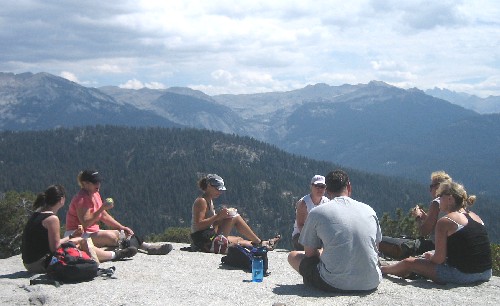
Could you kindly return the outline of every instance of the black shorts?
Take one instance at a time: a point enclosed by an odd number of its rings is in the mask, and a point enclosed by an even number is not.
[[[294,250],[300,251],[304,251],[304,248],[298,241],[300,237],[300,233],[296,233],[292,238],[292,242]]]
[[[204,252],[210,252],[212,241],[217,235],[217,234],[213,228],[209,228],[207,229],[198,231],[190,234],[191,239],[194,245],[200,250]]]
[[[312,286],[324,291],[330,292],[343,293],[367,293],[375,291],[377,289],[365,290],[344,290],[336,288],[330,285],[323,280],[320,275],[318,267],[318,264],[320,261],[319,257],[305,257],[301,262],[299,266],[299,272],[301,276],[302,274],[304,284],[308,286]]]

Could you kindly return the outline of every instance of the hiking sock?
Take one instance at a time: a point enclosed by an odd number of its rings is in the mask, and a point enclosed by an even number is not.
[[[151,246],[151,244],[149,243],[143,242],[140,247],[140,249],[145,250],[147,251]]]

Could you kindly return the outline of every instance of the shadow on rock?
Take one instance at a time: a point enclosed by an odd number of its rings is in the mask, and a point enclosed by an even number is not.
[[[19,271],[10,274],[0,275],[0,279],[14,279],[27,278],[31,278],[34,274],[31,273],[26,271]]]
[[[363,293],[341,293],[325,292],[315,288],[307,286],[303,284],[287,285],[278,285],[273,289],[273,293],[280,295],[286,295],[304,297],[323,297],[346,296],[358,296],[360,297],[370,295],[377,290],[371,292]]]

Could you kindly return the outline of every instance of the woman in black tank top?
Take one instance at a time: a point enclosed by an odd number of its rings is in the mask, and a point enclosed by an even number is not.
[[[454,182],[446,182],[439,186],[437,193],[440,198],[440,210],[448,214],[438,220],[436,227],[436,247],[435,252],[424,253],[424,258],[416,258],[410,257],[395,264],[381,267],[383,274],[391,274],[402,277],[406,277],[414,273],[430,279],[438,283],[470,284],[489,280],[492,275],[492,262],[489,238],[483,223],[479,216],[469,210],[476,200],[476,196],[468,196],[463,186]]]

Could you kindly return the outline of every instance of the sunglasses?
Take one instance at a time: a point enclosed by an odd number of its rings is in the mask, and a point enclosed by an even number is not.
[[[434,184],[430,184],[429,187],[431,189],[436,188],[441,184],[439,183],[432,183]]]
[[[314,187],[320,189],[325,189],[326,187],[326,185],[320,184],[313,184]]]

